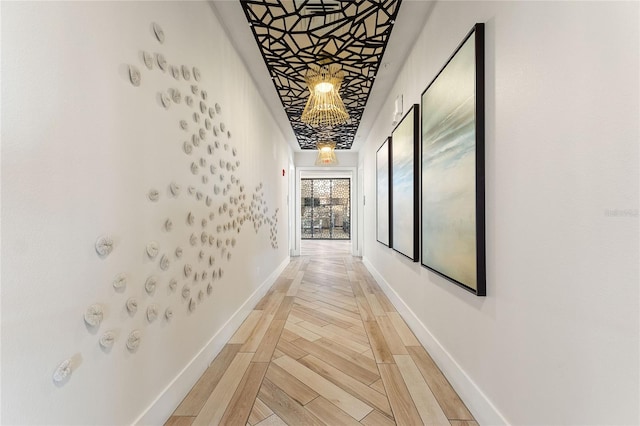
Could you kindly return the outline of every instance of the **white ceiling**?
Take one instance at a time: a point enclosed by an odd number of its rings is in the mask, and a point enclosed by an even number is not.
[[[409,52],[413,46],[435,2],[431,0],[403,0],[377,75],[363,114],[351,151],[358,151],[366,141],[371,125],[377,117]],[[266,103],[271,109],[275,118],[285,137],[294,151],[301,151],[288,119],[240,4],[239,0],[210,0],[210,4],[236,49],[249,70]],[[387,117],[391,124],[392,117]]]

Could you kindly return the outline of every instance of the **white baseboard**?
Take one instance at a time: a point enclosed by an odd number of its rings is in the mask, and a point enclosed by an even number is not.
[[[429,353],[435,362],[474,416],[480,425],[508,425],[509,423],[478,386],[467,374],[456,361],[434,336],[393,288],[376,269],[366,256],[362,261],[381,288],[390,300],[421,343]]]
[[[178,374],[150,405],[132,424],[137,425],[157,425],[164,424],[171,415],[175,409],[208,367],[211,361],[217,356],[228,341],[253,309],[253,308],[271,287],[290,261],[288,256],[236,311],[229,319],[211,338],[186,366]]]

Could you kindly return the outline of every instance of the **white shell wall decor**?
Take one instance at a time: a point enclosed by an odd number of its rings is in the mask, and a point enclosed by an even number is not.
[[[100,257],[105,257],[109,255],[112,251],[114,247],[114,243],[112,238],[107,236],[100,236],[96,241],[95,245],[95,249],[97,253]]]
[[[152,70],[154,64],[153,55],[146,51],[143,51],[142,53],[143,61],[146,67],[150,70]]]
[[[166,255],[162,255],[161,259],[160,260],[160,268],[164,271],[168,270],[170,265],[170,261]]]
[[[191,72],[189,68],[187,66],[183,65],[182,68],[182,74],[185,81],[189,81],[191,78]]]
[[[154,202],[159,200],[159,195],[160,197],[159,191],[155,189],[151,189],[150,191],[149,189],[148,196],[149,200],[154,201]]]
[[[71,376],[72,372],[72,359],[66,359],[59,364],[54,371],[52,378],[53,378],[53,382],[57,384],[61,384],[67,380]]]
[[[159,68],[163,71],[165,71],[167,66],[167,62],[164,56],[163,55],[158,53],[157,55],[156,53],[156,61],[158,65]]]
[[[175,290],[177,287],[177,280],[174,278],[172,278],[169,282],[169,288],[171,292],[175,291]]]
[[[150,323],[156,320],[158,315],[158,307],[154,304],[150,304],[152,305],[148,306],[146,314],[148,322]]]
[[[169,95],[167,93],[163,92],[161,93],[160,94],[160,99],[162,104],[165,109],[167,109],[170,107],[171,103],[171,99]]]
[[[132,84],[137,87],[140,86],[141,80],[141,76],[140,72],[136,66],[130,65],[129,68],[129,77]]]
[[[160,26],[160,25],[154,22],[152,25],[153,31],[156,37],[156,38],[161,44],[164,43],[165,37],[164,31],[163,30]]]
[[[102,348],[107,349],[111,348],[114,345],[116,336],[114,331],[107,331],[106,332],[102,334],[99,340],[99,343]]]
[[[151,53],[138,48],[137,63],[144,75],[133,65],[128,65],[131,83],[137,86],[144,77],[146,86],[149,82],[164,81],[160,85],[147,91],[149,111],[158,115],[157,125],[168,135],[183,135],[172,148],[171,140],[158,141],[162,148],[181,150],[195,158],[178,158],[175,163],[179,170],[167,170],[168,174],[182,175],[186,172],[199,177],[185,182],[188,194],[194,198],[179,199],[180,187],[175,181],[151,183],[154,188],[168,188],[167,195],[153,189],[146,195],[152,201],[163,201],[153,205],[159,215],[150,222],[162,224],[161,237],[144,237],[150,239],[158,239],[163,246],[175,248],[161,252],[156,240],[145,246],[147,257],[159,263],[151,265],[144,283],[145,317],[139,330],[132,326],[122,335],[131,353],[138,347],[144,329],[163,314],[168,322],[175,313],[169,306],[160,311],[158,301],[172,303],[171,299],[184,299],[188,304],[188,312],[178,312],[183,315],[193,312],[200,303],[205,303],[205,295],[212,295],[214,281],[226,286],[221,265],[238,256],[233,251],[237,245],[235,234],[239,232],[247,220],[257,232],[264,225],[269,225],[271,246],[277,248],[277,215],[267,216],[266,202],[261,183],[256,186],[250,203],[246,201],[245,186],[236,170],[240,165],[239,152],[234,139],[224,139],[220,132],[231,138],[230,122],[223,114],[221,105],[210,100],[205,85],[200,83],[201,73],[197,67],[168,63],[164,55],[178,56],[178,52],[166,50]],[[125,274],[119,274],[112,282],[114,289],[123,293],[119,308],[114,306],[114,312],[123,311],[123,300],[130,317],[125,320],[141,321],[134,318],[141,285],[127,285]],[[107,256],[115,246],[112,240],[106,236],[103,241],[96,242],[96,252],[101,256]],[[111,330],[99,335],[99,345],[105,348],[114,344],[117,333]],[[164,41],[164,31],[155,23],[152,30],[160,42]],[[188,226],[181,222],[173,226],[172,218],[178,218],[187,216]],[[127,90],[127,96],[138,96],[145,91]],[[155,290],[160,282],[168,284],[159,295]],[[138,271],[141,265],[132,264],[124,266],[130,270]],[[198,221],[198,234],[188,228]],[[168,111],[150,109],[159,103]],[[185,286],[181,295],[176,292],[178,285]],[[172,268],[171,262],[178,260],[179,266]],[[154,78],[148,78],[147,72],[155,73]],[[159,114],[170,114],[167,119]],[[183,250],[179,245],[189,244]],[[106,313],[111,308],[105,304]],[[250,189],[254,184],[246,182]],[[219,207],[219,215],[214,214]]]
[[[156,276],[152,275],[153,276],[149,276],[145,282],[145,291],[150,295],[154,293],[157,285],[158,279]]]
[[[92,327],[99,327],[103,319],[104,314],[102,305],[98,304],[93,304],[86,309],[84,316],[84,320],[86,324]]]
[[[159,247],[157,242],[153,241],[150,241],[146,246],[146,252],[149,258],[153,259],[158,255],[159,251]]]
[[[115,290],[120,292],[125,290],[126,288],[127,283],[127,279],[125,274],[117,274],[112,283],[113,286]]]
[[[136,313],[138,308],[138,303],[136,299],[132,297],[126,301],[126,307],[128,312],[132,315]]]
[[[182,290],[181,293],[181,294],[184,299],[188,299],[191,293],[191,291],[189,287],[185,285]]]
[[[180,71],[178,67],[174,65],[173,64],[170,68],[170,71],[175,80],[179,80],[180,78]]]
[[[139,330],[133,330],[129,335],[127,339],[126,344],[127,348],[131,351],[134,351],[139,347],[141,339],[141,331]]]

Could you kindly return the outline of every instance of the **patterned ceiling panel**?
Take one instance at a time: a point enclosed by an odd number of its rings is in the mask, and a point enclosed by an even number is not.
[[[241,0],[242,5],[246,16],[298,141],[301,149],[315,149],[317,140],[328,138],[336,142],[336,149],[347,149],[351,147],[400,5],[400,0]],[[300,121],[309,93],[303,76],[311,64],[338,63],[345,74],[340,93],[351,119],[345,124],[329,128],[314,128]]]

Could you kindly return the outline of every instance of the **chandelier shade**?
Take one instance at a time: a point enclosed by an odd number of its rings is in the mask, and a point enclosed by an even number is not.
[[[335,142],[327,141],[321,141],[317,143],[318,152],[318,156],[316,160],[316,165],[334,165],[338,164],[337,157],[335,153]]]
[[[339,92],[344,76],[339,65],[334,64],[319,66],[313,66],[306,71],[305,80],[308,86],[310,94],[301,117],[301,121],[314,127],[332,127],[337,125],[346,123],[349,118],[349,115],[341,98]]]

